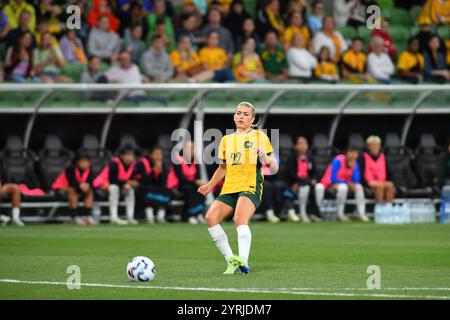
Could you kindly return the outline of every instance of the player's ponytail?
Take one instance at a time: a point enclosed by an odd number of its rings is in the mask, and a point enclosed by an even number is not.
[[[255,107],[249,102],[244,102],[246,101],[238,103],[238,106],[242,105],[247,107],[251,109],[252,111],[253,116],[255,117],[256,111]],[[261,116],[256,123],[251,125],[250,127],[253,129],[259,130],[261,129],[261,125],[262,121]]]

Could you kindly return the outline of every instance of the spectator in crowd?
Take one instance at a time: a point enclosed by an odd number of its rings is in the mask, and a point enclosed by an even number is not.
[[[363,187],[361,183],[360,170],[357,160],[359,156],[359,149],[349,145],[346,149],[345,154],[341,154],[335,157],[330,165],[328,166],[324,175],[320,182],[315,185],[316,200],[319,208],[321,207],[324,198],[325,190],[330,187],[336,192],[337,218],[341,221],[349,221],[349,219],[344,212],[345,204],[349,190],[355,194],[356,203],[359,219],[366,222],[368,219],[365,213],[365,199]]]
[[[230,31],[235,42],[236,42],[238,36],[242,34],[244,30],[243,29],[243,24],[245,20],[251,18],[250,14],[246,11],[242,0],[233,0],[230,8],[230,12],[226,18],[224,24],[226,28]]]
[[[145,75],[153,82],[168,82],[173,76],[174,72],[171,60],[164,45],[163,39],[160,34],[153,34],[152,45],[143,55],[141,64],[143,67]]]
[[[164,44],[168,51],[168,52],[172,52],[175,47],[175,45],[174,38],[170,37],[166,30],[166,25],[164,21],[164,18],[160,17],[158,17],[156,21],[155,33],[151,33],[151,36],[155,34],[159,34],[162,36]],[[149,41],[151,45],[151,37],[150,36]]]
[[[358,83],[365,82],[370,80],[370,76],[367,72],[367,57],[363,50],[363,44],[361,38],[355,37],[352,41],[351,48],[342,55],[341,66],[341,71],[343,79]]]
[[[408,49],[401,53],[397,62],[398,75],[400,80],[412,83],[417,84],[423,81],[424,59],[422,55],[419,51],[419,40],[413,37],[408,40]]]
[[[423,53],[423,52],[427,51],[429,43],[429,41],[434,34],[431,21],[429,17],[422,17],[424,18],[420,18],[418,23],[419,25],[419,31],[414,37],[418,39],[419,41],[419,52]]]
[[[424,52],[424,72],[425,80],[427,80],[440,83],[444,83],[450,80],[450,71],[446,67],[446,60],[444,55],[439,51],[440,45],[440,40],[438,36],[432,36],[429,41],[428,50]]]
[[[283,48],[287,51],[292,44],[295,35],[301,35],[304,40],[304,48],[309,49],[310,45],[311,35],[309,28],[304,24],[302,14],[298,11],[293,11],[290,16],[290,22],[283,35],[282,40],[283,44]]]
[[[177,31],[176,35],[177,39],[182,35],[184,34],[188,35],[191,41],[192,45],[192,49],[196,51],[198,50],[198,45],[203,43],[205,42],[204,38],[200,36],[198,28],[199,23],[198,22],[198,17],[194,14],[187,14],[183,16],[182,17],[182,27]]]
[[[81,82],[87,84],[104,83],[108,83],[108,80],[104,73],[101,70],[101,58],[94,56],[90,56],[88,64],[86,68],[83,72],[81,76]],[[87,99],[92,100],[105,101],[114,99],[115,93],[111,91],[86,91],[85,95]]]
[[[33,52],[31,48],[32,40],[32,36],[31,32],[27,31],[20,35],[18,40],[15,46],[8,49],[6,56],[6,62],[4,68],[4,76],[6,80],[10,80],[14,81],[18,83],[23,83],[32,81],[35,82],[39,82],[38,78],[34,76]]]
[[[308,216],[307,211],[307,204],[310,192],[310,189],[316,185],[316,171],[314,159],[311,155],[308,154],[309,146],[308,141],[304,136],[298,137],[294,147],[294,151],[288,159],[287,170],[288,180],[291,190],[298,196],[299,202],[299,211],[302,222],[319,221],[322,219],[315,215]]]
[[[276,82],[280,82],[285,81],[288,77],[288,67],[287,60],[285,52],[279,45],[276,33],[273,31],[268,31],[265,37],[265,43],[260,47],[259,55],[263,64],[264,69],[268,80]]]
[[[48,33],[51,35],[52,43],[55,46],[59,46],[59,42],[57,37],[53,34],[50,33],[49,29],[49,22],[48,18],[45,17],[38,21],[37,25],[37,29],[35,33],[36,41],[37,45],[41,45],[40,44],[42,40],[42,35]]]
[[[354,4],[350,10],[350,15],[347,21],[347,26],[357,27],[366,25],[366,5],[364,4],[364,0],[351,0]]]
[[[206,183],[200,178],[200,169],[195,160],[195,144],[191,141],[187,141],[183,147],[182,154],[177,156],[176,161],[173,165],[173,167],[168,177],[168,187],[172,189],[176,188],[183,193],[186,211],[188,215],[188,222],[191,224],[205,223],[204,217],[203,215],[206,208],[205,203],[205,197],[201,194],[197,192],[198,187]]]
[[[153,4],[151,0],[137,1],[123,0],[119,0],[119,6],[120,10],[117,10],[117,16],[120,21],[119,34],[124,35],[125,30],[135,25],[141,25],[143,30],[142,35],[142,40],[147,39],[148,32],[148,28],[147,17],[149,13],[153,11]]]
[[[145,156],[139,159],[134,170],[133,179],[137,181],[137,194],[142,198],[145,208],[146,219],[148,223],[155,223],[155,209],[156,211],[156,222],[161,223],[166,222],[165,218],[166,212],[170,205],[171,195],[169,190],[167,187],[167,181],[170,169],[163,161],[164,157],[163,149],[158,146],[153,146]]]
[[[374,198],[377,203],[383,203],[392,204],[394,200],[395,190],[394,184],[392,181],[392,174],[390,170],[384,154],[381,150],[381,138],[373,135],[367,138],[366,143],[367,151],[364,151],[360,160],[360,167],[363,178],[363,184],[370,188],[374,193]]]
[[[10,197],[10,202],[12,207],[11,214],[11,219],[3,219],[3,216],[0,216],[5,224],[9,222],[14,225],[20,226],[24,226],[24,224],[20,218],[21,191],[21,190],[18,184],[5,182],[2,178],[4,178],[2,174],[0,174],[0,197]]]
[[[44,19],[48,20],[49,26],[48,31],[54,35],[58,35],[62,32],[62,28],[61,28],[63,16],[63,11],[60,5],[53,3],[53,0],[39,0],[37,4],[35,5],[35,9],[37,21]]]
[[[394,44],[392,39],[389,33],[389,21],[385,18],[381,18],[381,20],[380,29],[374,29],[371,35],[371,39],[375,37],[380,37],[383,39],[384,43],[384,52],[385,52],[389,55],[392,60],[395,59],[397,53],[397,49]]]
[[[96,223],[91,215],[94,199],[94,194],[92,185],[94,178],[90,164],[89,155],[82,153],[78,153],[74,159],[73,164],[62,172],[51,186],[53,190],[59,190],[67,196],[69,204],[69,213],[74,223],[80,225],[95,225]],[[79,214],[78,204],[81,197],[84,203],[84,210]]]
[[[195,4],[192,0],[186,0],[188,1],[183,1],[184,3],[182,10],[173,20],[173,25],[176,32],[175,34],[177,40],[180,33],[179,32],[180,29],[183,28],[183,20],[188,16],[194,15],[195,19],[194,18],[195,23],[192,29],[198,29],[201,25],[203,20],[203,16],[202,15]]]
[[[333,21],[332,17],[325,17],[323,20],[323,26],[322,30],[317,32],[313,38],[312,42],[314,52],[319,52],[320,48],[324,46],[328,47],[330,51],[332,58],[335,62],[339,61],[342,53],[346,51],[348,47],[347,43],[340,32],[335,30]]]
[[[334,0],[333,3],[333,16],[335,23],[337,27],[341,27],[346,26],[349,19],[350,18],[352,9],[358,4],[358,0]]]
[[[229,64],[228,56],[223,48],[219,47],[219,33],[215,31],[212,31],[208,34],[207,45],[199,51],[199,55],[201,62],[205,65],[206,69],[214,71],[213,81],[218,82],[234,81],[235,78],[232,72],[228,66]]]
[[[131,56],[130,52],[126,50],[122,50],[119,55],[119,65],[110,67],[105,73],[109,83],[136,84],[148,83],[149,82],[148,78],[141,74],[138,66],[131,61]],[[150,97],[146,95],[145,91],[138,89],[130,92],[125,100],[137,103],[148,100],[150,100]]]
[[[81,39],[77,37],[75,30],[68,30],[66,34],[61,39],[59,43],[60,47],[65,59],[67,63],[87,64],[87,59],[83,45]]]
[[[120,50],[121,43],[120,39],[116,33],[110,31],[109,22],[109,16],[103,16],[98,19],[98,23],[97,27],[92,28],[89,35],[88,42],[88,46],[89,54],[97,56],[101,58],[103,62],[112,63],[116,61]]]
[[[319,0],[315,0],[312,4],[312,14],[308,19],[308,25],[311,30],[313,34],[315,34],[321,30],[322,30],[324,23],[324,5],[323,1]]]
[[[449,186],[450,184],[450,138],[449,138],[446,144],[446,150],[443,151],[439,158],[437,170],[437,185],[441,188],[445,186]]]
[[[243,23],[242,30],[243,28],[243,32],[237,36],[235,43],[235,48],[237,52],[241,51],[244,43],[250,38],[252,38],[255,42],[255,48],[259,48],[261,41],[259,36],[255,29],[255,24],[252,18],[246,18]]]
[[[315,70],[315,74],[316,78],[332,83],[338,82],[339,78],[339,73],[338,68],[336,64],[331,57],[329,48],[323,45],[320,49],[318,56],[318,62],[317,66]]]
[[[234,52],[234,45],[232,36],[229,30],[221,25],[221,19],[222,19],[220,10],[216,8],[210,8],[208,15],[208,24],[203,27],[200,34],[204,37],[207,37],[211,31],[216,31],[219,35],[219,47],[223,48],[226,52],[230,60]]]
[[[34,50],[33,54],[33,58],[35,74],[45,83],[62,82],[71,82],[72,80],[66,76],[61,74],[63,68],[65,64],[65,60],[63,55],[59,46],[52,44],[52,35],[49,33],[43,33],[40,45]]]
[[[290,78],[305,82],[307,82],[312,79],[314,70],[317,66],[317,61],[316,57],[311,54],[305,47],[305,40],[301,34],[296,34],[293,39],[292,46],[288,49],[287,54],[287,59],[289,67],[289,71],[288,73]]]
[[[280,0],[265,0],[264,5],[257,13],[256,20],[256,26],[260,36],[262,38],[270,31],[275,32],[277,36],[282,36],[285,31],[285,24],[280,12]]]
[[[431,2],[431,10],[430,15],[431,19],[434,24],[450,24],[450,1],[444,0],[436,0]]]
[[[142,56],[145,50],[145,43],[142,39],[143,29],[142,25],[137,24],[132,26],[131,28],[127,28],[124,33],[124,37],[122,45],[122,49],[129,51],[131,55],[133,63],[139,64]]]
[[[108,31],[114,32],[118,31],[120,24],[120,20],[114,15],[110,6],[108,0],[93,0],[91,9],[87,15],[87,22],[91,28],[95,28],[99,25],[100,21],[103,17],[107,17],[109,22],[108,25],[108,29],[104,31],[110,30]]]
[[[19,16],[18,20],[18,24],[16,28],[12,28],[8,19],[8,24],[11,29],[4,39],[6,48],[15,46],[21,34],[28,32],[30,32],[32,36],[32,40],[31,49],[34,49],[36,46],[36,40],[34,34],[34,29],[33,32],[30,28],[31,14],[28,10],[22,10]]]
[[[202,82],[211,80],[214,76],[214,71],[206,69],[201,61],[199,56],[196,51],[192,50],[191,43],[190,39],[188,35],[181,35],[178,40],[178,46],[177,50],[172,51],[170,55],[173,67],[175,69],[176,73],[174,80],[177,81]]]
[[[154,0],[154,11],[148,15],[148,20],[147,20],[149,32],[148,35],[147,43],[151,43],[152,36],[156,33],[165,34],[169,42],[167,46],[168,51],[171,52],[175,46],[175,33],[171,18],[168,14],[166,10],[166,2],[163,0]],[[158,24],[164,26],[157,27]]]
[[[134,224],[139,223],[134,219],[135,203],[135,187],[137,186],[137,182],[132,179],[134,170],[136,163],[135,156],[135,152],[132,147],[127,145],[119,151],[119,155],[111,160],[108,165],[93,181],[93,186],[108,194],[109,209],[110,217],[110,223],[119,225]],[[118,213],[119,200],[122,193],[125,199],[126,213],[126,220],[119,218]]]
[[[384,52],[384,41],[382,37],[377,36],[371,38],[370,43],[372,51],[368,56],[367,61],[367,69],[370,76],[374,78],[379,82],[385,84],[391,84],[391,77],[395,70],[393,63],[388,54]]]
[[[4,39],[6,39],[6,37],[11,29],[8,21],[8,17],[4,13],[2,9],[0,9],[0,43],[4,43]]]
[[[26,11],[30,14],[28,27],[30,31],[34,32],[36,27],[36,14],[33,5],[29,4],[24,0],[9,0],[9,3],[4,6],[3,9],[4,14],[7,16],[10,27],[12,29],[19,27],[19,18],[22,12]]]
[[[294,12],[300,12],[302,17],[302,20],[305,21],[306,14],[309,4],[308,5],[308,0],[290,0],[287,5],[287,7],[285,10],[283,3],[285,3],[285,1],[281,1],[281,7],[280,11],[284,13],[283,17],[287,22]]]
[[[255,50],[256,46],[254,38],[248,38],[244,43],[242,51],[235,54],[233,58],[232,65],[233,71],[236,78],[239,82],[249,83],[250,82],[265,82],[265,75],[263,66],[261,61],[258,55]]]

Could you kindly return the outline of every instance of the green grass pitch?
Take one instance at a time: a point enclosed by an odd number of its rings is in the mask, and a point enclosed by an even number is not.
[[[303,224],[289,223],[271,224],[255,221],[251,226],[253,238],[250,262],[252,273],[248,275],[221,275],[227,265],[209,236],[206,226],[176,223],[160,225],[114,226],[108,224],[92,227],[80,227],[72,225],[28,225],[24,228],[12,227],[0,228],[0,299],[429,299],[450,299],[450,225],[431,224],[390,226],[358,223],[332,223]],[[126,275],[126,265],[130,258],[138,255],[147,256],[155,262],[157,270],[155,281],[147,283],[130,282]],[[68,277],[67,269],[69,265],[78,265],[81,271],[81,289],[69,290],[65,284]],[[367,290],[367,267],[376,264],[380,269],[381,289]],[[224,227],[227,232],[232,248],[237,252],[237,235],[232,223],[225,223]]]

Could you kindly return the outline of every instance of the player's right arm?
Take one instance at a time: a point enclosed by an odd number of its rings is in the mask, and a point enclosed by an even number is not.
[[[210,192],[211,192],[214,187],[225,177],[227,169],[226,168],[226,163],[221,163],[214,173],[212,177],[209,182],[203,185],[198,188],[198,192],[205,196]]]

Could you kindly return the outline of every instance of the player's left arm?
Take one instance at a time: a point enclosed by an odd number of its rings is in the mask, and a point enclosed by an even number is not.
[[[272,175],[275,175],[278,171],[279,167],[271,144],[269,138],[264,134],[261,135],[262,139],[261,143],[262,142],[257,149],[257,154],[262,164],[268,166]]]

